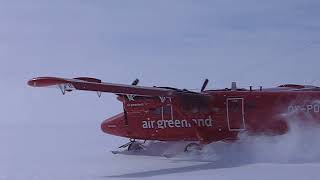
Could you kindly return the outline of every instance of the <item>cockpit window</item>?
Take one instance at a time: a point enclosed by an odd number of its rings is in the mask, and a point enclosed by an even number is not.
[[[166,106],[159,107],[157,108],[153,108],[149,110],[153,113],[151,114],[158,115],[162,115],[162,113],[165,114],[171,114],[172,108],[172,107],[168,105]]]
[[[171,114],[171,106],[163,106],[163,113],[166,114]]]

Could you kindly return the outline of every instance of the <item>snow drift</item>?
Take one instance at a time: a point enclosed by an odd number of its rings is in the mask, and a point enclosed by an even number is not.
[[[240,133],[238,141],[230,143],[231,142],[215,142],[205,146],[201,152],[181,153],[188,142],[150,142],[144,146],[147,148],[141,152],[127,152],[126,154],[157,156],[161,156],[168,155],[174,157],[179,157],[180,160],[205,161],[217,161],[227,163],[239,163],[243,164],[254,163],[301,163],[320,162],[320,140],[317,139],[320,137],[320,127],[318,124],[310,123],[310,119],[302,120],[290,117],[292,118],[288,118],[289,132],[280,136],[270,136],[264,135],[250,136],[245,133]]]

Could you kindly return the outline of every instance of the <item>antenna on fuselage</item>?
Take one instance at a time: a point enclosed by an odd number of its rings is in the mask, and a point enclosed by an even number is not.
[[[201,91],[202,93],[204,91],[208,84],[209,80],[207,79],[206,78],[202,86]]]
[[[231,88],[232,91],[236,91],[237,90],[237,86],[236,82],[232,82],[231,87]]]

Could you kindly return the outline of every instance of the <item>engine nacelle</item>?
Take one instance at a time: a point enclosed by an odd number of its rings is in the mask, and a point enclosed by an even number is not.
[[[97,83],[101,83],[102,81],[99,79],[88,77],[76,77],[78,78],[73,78],[75,79],[89,82]]]

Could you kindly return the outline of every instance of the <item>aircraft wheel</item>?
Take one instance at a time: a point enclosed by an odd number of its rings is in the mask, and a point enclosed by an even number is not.
[[[128,147],[128,151],[136,151],[143,150],[144,149],[142,144],[138,142],[134,141],[133,143],[132,141]]]
[[[201,145],[196,143],[191,143],[189,144],[185,147],[184,152],[188,152],[201,151],[202,149]]]

